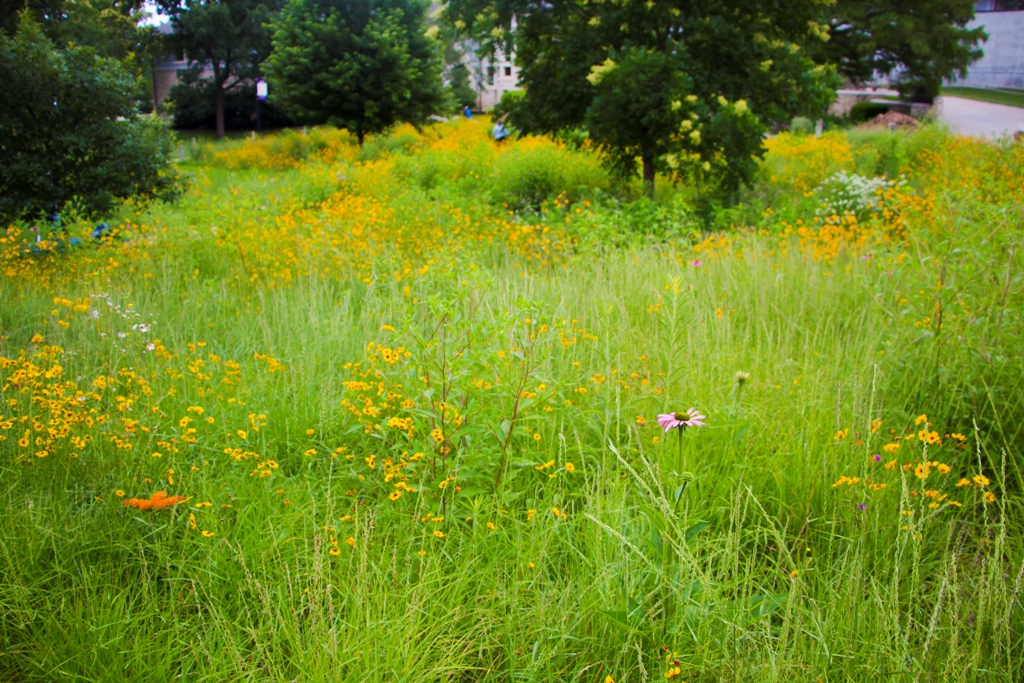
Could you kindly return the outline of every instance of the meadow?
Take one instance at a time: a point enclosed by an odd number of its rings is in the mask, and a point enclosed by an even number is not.
[[[110,237],[90,240],[91,223],[68,221],[80,244],[28,224],[9,227],[0,247],[0,681],[185,681],[1016,681],[1024,674],[1024,544],[1022,540],[1024,145],[965,139],[930,126],[913,133],[842,131],[772,137],[757,182],[729,206],[661,180],[655,202],[610,177],[588,147],[531,137],[495,145],[484,120],[394,130],[360,148],[346,132],[320,129],[218,143],[183,140],[181,151],[193,184],[177,204],[124,208]],[[707,424],[664,432],[656,416],[696,408]]]

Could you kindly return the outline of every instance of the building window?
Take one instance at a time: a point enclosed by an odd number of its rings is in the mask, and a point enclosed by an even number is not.
[[[976,2],[974,8],[976,12],[1007,11],[1024,10],[1024,0],[982,0]]]
[[[505,66],[504,69],[504,75],[509,78],[512,74],[512,67],[510,66]]]

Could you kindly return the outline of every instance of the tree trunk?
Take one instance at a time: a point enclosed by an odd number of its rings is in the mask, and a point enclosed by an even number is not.
[[[365,137],[364,133],[361,128],[357,130],[357,134],[358,144],[360,148],[362,148],[364,143],[364,137]]]
[[[216,88],[215,105],[216,129],[216,135],[219,140],[225,136],[224,111],[224,95],[223,86],[218,84]]]
[[[654,159],[648,156],[642,157],[643,171],[643,180],[644,192],[648,198],[653,200],[654,196],[655,176],[655,168]]]

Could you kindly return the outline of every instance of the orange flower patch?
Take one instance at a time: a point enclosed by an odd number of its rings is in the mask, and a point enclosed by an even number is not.
[[[141,510],[155,510],[164,509],[189,500],[189,498],[181,496],[172,496],[168,497],[165,491],[157,491],[148,499],[133,498],[123,501],[124,506],[135,508]]]

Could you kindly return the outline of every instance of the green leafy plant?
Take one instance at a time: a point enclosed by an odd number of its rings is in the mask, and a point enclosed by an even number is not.
[[[699,178],[721,196],[733,197],[739,186],[751,180],[762,152],[761,140],[768,124],[802,114],[821,115],[832,99],[835,82],[830,67],[816,67],[804,47],[823,38],[823,28],[814,21],[818,7],[811,0],[777,6],[742,0],[713,5],[689,1],[649,3],[582,3],[560,0],[539,5],[523,0],[505,0],[495,3],[478,0],[457,0],[446,5],[446,18],[480,42],[484,50],[515,50],[526,95],[510,107],[512,121],[525,132],[552,133],[583,125],[613,170],[625,177],[641,176],[648,196],[652,196],[658,171],[688,179]]]
[[[367,135],[381,132],[400,122],[420,124],[445,108],[446,99],[440,76],[441,66],[438,43],[426,35],[423,23],[425,6],[413,0],[291,0],[272,23],[274,51],[267,64],[273,101],[298,122],[309,124],[327,123],[350,130],[362,145]]]
[[[118,62],[98,56],[92,48],[70,46],[58,50],[29,15],[25,13],[14,37],[0,36],[0,77],[8,102],[0,111],[0,218],[8,221],[58,212],[73,200],[85,216],[108,214],[120,200],[173,199],[182,190],[182,179],[173,167],[171,135],[159,120],[140,116],[135,107],[135,80]]]

